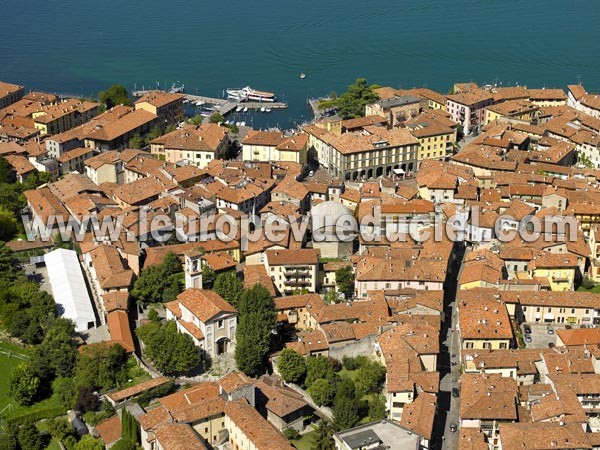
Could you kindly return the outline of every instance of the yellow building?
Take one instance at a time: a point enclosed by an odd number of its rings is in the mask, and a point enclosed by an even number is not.
[[[505,102],[488,106],[486,110],[485,123],[488,124],[495,121],[508,122],[532,123],[537,120],[537,115],[539,111],[539,107],[528,100],[511,100]]]
[[[509,349],[513,338],[512,328],[506,306],[498,294],[494,294],[493,290],[472,289],[458,292],[458,300],[459,330],[460,336],[461,348],[468,349]]]
[[[574,287],[574,283],[576,272],[579,266],[575,255],[571,254],[554,254],[547,252],[540,252],[528,263],[528,270],[532,278],[547,278],[552,291],[572,291]]]
[[[30,115],[33,120],[35,128],[39,130],[41,135],[59,134],[90,121],[94,117],[99,113],[98,104],[94,102],[84,101],[80,101],[76,99],[71,99],[57,104],[45,105]]]
[[[251,130],[242,142],[243,148],[242,153],[244,161],[260,161],[264,162],[277,161],[295,162],[302,165],[306,163],[308,138],[306,134],[287,136],[280,132],[258,131]]]
[[[153,91],[148,93],[135,102],[135,110],[142,109],[159,117],[159,122],[161,127],[168,124],[175,124],[183,120],[185,116],[183,102],[184,96],[180,94],[157,91]]]

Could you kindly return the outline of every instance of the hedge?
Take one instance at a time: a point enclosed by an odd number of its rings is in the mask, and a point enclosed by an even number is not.
[[[27,421],[31,421],[35,422],[39,421],[43,419],[48,419],[57,417],[66,414],[64,408],[60,407],[53,407],[51,408],[41,409],[22,414],[9,417],[4,421],[8,424],[21,423]]]

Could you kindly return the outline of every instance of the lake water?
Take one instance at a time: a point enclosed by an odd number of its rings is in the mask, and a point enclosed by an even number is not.
[[[249,86],[274,92],[290,106],[287,110],[255,115],[254,126],[289,126],[312,118],[306,99],[342,90],[357,77],[366,77],[370,82],[398,87],[426,86],[446,93],[456,81],[558,87],[582,81],[590,91],[600,91],[600,2],[596,0],[559,1],[555,0],[401,0],[384,2],[371,0],[297,0],[227,1],[175,0],[64,0],[52,2],[39,0],[4,0],[0,25],[0,79],[23,84],[29,89],[88,95],[119,82],[129,89],[182,82],[188,92],[220,97],[227,87]]]

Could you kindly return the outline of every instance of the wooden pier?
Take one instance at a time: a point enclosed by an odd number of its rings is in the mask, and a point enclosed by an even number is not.
[[[183,97],[192,105],[198,102],[206,103],[215,105],[215,112],[223,115],[224,116],[236,110],[239,106],[250,109],[259,109],[263,108],[267,109],[284,109],[288,107],[287,103],[281,102],[253,102],[249,101],[241,102],[234,101],[230,99],[214,98],[199,95],[185,94],[184,92]],[[150,90],[139,90],[132,93],[135,97],[140,97],[152,91]]]

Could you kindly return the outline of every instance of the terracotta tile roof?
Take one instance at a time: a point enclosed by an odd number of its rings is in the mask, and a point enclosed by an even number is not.
[[[166,424],[157,428],[154,432],[156,440],[162,449],[169,450],[208,450],[208,448],[204,442],[191,426],[186,424]]]
[[[489,446],[486,441],[486,437],[484,433],[480,430],[476,428],[465,428],[461,427],[458,431],[459,431],[458,445],[458,450],[489,450]]]
[[[203,402],[198,402],[182,410],[172,412],[173,419],[178,422],[185,422],[192,423],[214,416],[220,415],[224,412],[225,402],[224,398],[217,397],[217,398],[201,401]]]
[[[48,223],[48,218],[53,215],[58,217],[62,217],[65,222],[67,221],[70,215],[55,195],[53,195],[49,188],[45,187],[39,189],[26,191],[23,193],[34,212],[37,216],[41,218],[44,223]]]
[[[561,340],[566,346],[581,345],[587,344],[588,345],[600,345],[600,328],[590,328],[588,329],[558,329],[557,333]]]
[[[121,291],[111,291],[113,292],[105,293],[102,297],[104,307],[107,313],[118,310],[128,311],[128,303],[129,293]]]
[[[322,330],[314,330],[316,331],[302,332],[297,333],[298,341],[286,343],[286,347],[291,349],[303,355],[308,355],[314,352],[328,351],[329,347],[325,334]]]
[[[14,168],[15,172],[19,175],[24,175],[33,171],[37,171],[33,165],[28,159],[21,155],[8,155],[4,157],[9,164]]]
[[[307,187],[303,184],[299,182],[293,176],[289,176],[285,178],[285,179],[278,183],[272,191],[272,196],[277,196],[277,194],[281,194],[289,196],[293,198],[301,201],[309,195],[309,191]]]
[[[118,415],[116,415],[102,422],[95,426],[96,430],[100,436],[101,440],[103,441],[104,445],[108,445],[113,443],[120,439],[122,435],[121,434],[122,426],[121,421]]]
[[[566,424],[562,426],[558,423],[552,422],[542,422],[540,423],[501,423],[499,428],[502,447],[513,450],[536,450],[567,449],[591,449],[592,447],[587,437],[580,424]]]
[[[219,387],[217,383],[213,382],[202,382],[187,389],[179,391],[159,399],[159,403],[168,411],[173,412],[177,412],[182,411],[196,404],[219,398]]]
[[[321,297],[317,294],[305,294],[301,295],[295,295],[283,297],[279,297],[275,299],[276,310],[283,310],[299,308],[303,308],[307,307],[308,303],[312,301],[317,303],[321,302]],[[247,266],[250,267],[256,267],[254,266]]]
[[[85,138],[94,141],[99,141],[110,142],[145,125],[149,125],[157,120],[157,116],[144,110],[136,110],[126,114],[111,122],[103,126],[100,126],[90,130],[85,134]]]
[[[530,101],[537,101],[551,100],[566,101],[567,97],[563,89],[544,88],[540,89],[528,89]]]
[[[169,414],[167,409],[161,405],[150,410],[146,414],[142,415],[137,418],[140,424],[142,429],[147,431],[153,429],[160,424],[171,420],[171,416]]]
[[[274,132],[273,131],[269,131],[251,130],[242,141],[242,145],[256,145],[265,146],[276,147],[283,143],[286,139],[283,133],[278,131]]]
[[[185,321],[181,319],[177,320],[177,321],[189,334],[195,338],[200,341],[204,340],[205,336],[201,329],[196,326],[193,322]]]
[[[366,126],[375,125],[387,125],[388,121],[385,117],[377,115],[371,115],[373,116],[368,116],[345,120],[341,121],[341,125],[343,129],[349,130],[353,130],[362,128]]]
[[[218,381],[219,386],[227,393],[230,394],[237,389],[243,386],[247,385],[252,384],[252,380],[248,377],[242,372],[237,370],[235,370],[220,378]]]
[[[150,104],[158,108],[163,107],[171,103],[178,102],[183,102],[184,96],[180,94],[161,91],[152,91],[147,93],[140,98],[135,102],[136,107],[141,103],[145,102]]]
[[[135,351],[135,347],[127,313],[123,311],[114,311],[107,314],[107,322],[111,339],[114,343],[119,343],[127,352],[131,352]]]
[[[513,339],[513,333],[506,307],[502,299],[482,295],[485,291],[477,289],[466,291],[459,291],[458,296],[459,320],[460,335],[462,339],[474,339],[478,340],[499,339]]]
[[[114,246],[99,244],[92,250],[88,252],[90,256],[99,284],[102,289],[121,288],[128,288],[131,284],[133,276],[133,271],[127,268],[124,264],[117,249]]]
[[[222,313],[236,314],[237,310],[226,301],[216,292],[202,289],[192,288],[184,291],[177,296],[178,301],[200,320],[205,323]]]
[[[448,95],[447,98],[450,101],[463,105],[468,106],[472,106],[480,103],[492,101],[493,95],[488,91],[481,89],[474,89],[468,91],[455,94]]]
[[[106,396],[112,400],[113,402],[117,402],[133,397],[153,388],[165,384],[170,381],[169,378],[161,376],[161,377],[154,378],[137,384],[128,388],[106,394]]]
[[[266,398],[266,409],[282,419],[288,415],[302,410],[308,406],[308,403],[304,400],[302,395],[290,388],[284,386],[276,380],[268,377],[262,376],[254,385]]]
[[[272,297],[276,296],[275,288],[272,280],[266,271],[264,265],[245,265],[243,269],[244,286],[246,289],[250,289],[257,284],[264,286],[268,290]]]
[[[225,407],[225,413],[229,418],[233,422],[258,450],[291,450],[294,448],[288,440],[269,422],[268,422],[250,405],[244,399],[227,403]]]
[[[365,126],[362,132],[354,132],[342,134],[341,136],[335,136],[331,138],[329,143],[342,154],[350,154],[392,147],[400,147],[412,145],[418,145],[418,141],[407,129],[401,128],[396,128],[389,130],[382,127],[374,126]]]
[[[477,419],[488,420],[492,419],[501,420],[517,420],[517,410],[518,386],[515,379],[507,377],[503,377],[499,374],[473,374],[467,373],[462,375],[461,385],[460,408],[460,420]]]
[[[153,140],[150,144],[159,145],[163,145],[165,149],[177,150],[216,152],[227,138],[229,129],[218,124],[212,123],[198,126],[192,125],[186,125],[181,129],[173,131]]]
[[[405,427],[424,437],[429,440],[432,438],[433,430],[437,407],[437,397],[432,394],[423,392],[411,403],[407,404],[403,411],[400,424]]]
[[[293,250],[287,249],[282,250],[267,250],[265,253],[266,258],[269,266],[278,266],[285,265],[283,266],[304,265],[317,265],[320,253],[319,249],[297,249]]]

